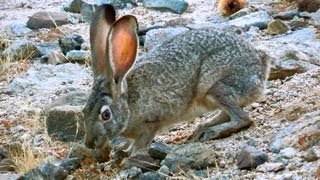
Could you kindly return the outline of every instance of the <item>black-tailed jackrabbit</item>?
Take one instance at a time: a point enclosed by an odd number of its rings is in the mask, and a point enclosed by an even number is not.
[[[92,91],[84,108],[86,136],[85,141],[86,146],[90,148],[102,148],[111,139],[117,136],[124,136],[133,140],[130,150],[133,152],[146,147],[151,143],[157,132],[171,125],[192,120],[197,116],[216,109],[220,109],[219,113],[211,120],[200,125],[192,136],[195,141],[204,141],[228,136],[250,126],[252,122],[247,114],[242,108],[257,99],[263,92],[268,71],[266,58],[261,58],[257,51],[236,35],[211,28],[191,30],[166,41],[143,56],[135,64],[138,44],[137,31],[138,26],[136,18],[130,15],[124,16],[116,21],[115,11],[110,4],[98,7],[90,28],[90,41],[93,61],[92,65],[94,76]]]

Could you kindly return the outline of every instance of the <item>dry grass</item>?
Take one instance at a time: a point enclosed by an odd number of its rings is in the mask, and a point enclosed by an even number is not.
[[[23,72],[25,72],[29,69],[30,63],[28,58],[17,60],[13,60],[12,58],[8,57],[0,57],[0,75],[1,79],[0,80],[5,80],[7,81],[11,79],[17,75]]]
[[[11,158],[14,164],[15,168],[16,171],[25,173],[34,168],[43,161],[45,156],[44,153],[40,152],[35,152],[31,147],[30,143],[24,143],[22,149],[12,149],[10,150]]]

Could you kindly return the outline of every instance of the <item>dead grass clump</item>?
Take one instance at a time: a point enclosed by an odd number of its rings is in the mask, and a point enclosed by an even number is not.
[[[25,173],[36,167],[38,165],[43,161],[45,156],[43,153],[39,152],[35,152],[31,147],[29,143],[25,143],[22,149],[10,149],[11,158],[14,164],[15,168],[16,171]]]

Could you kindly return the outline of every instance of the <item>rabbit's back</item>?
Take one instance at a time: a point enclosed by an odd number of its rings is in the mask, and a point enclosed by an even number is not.
[[[136,118],[142,121],[165,121],[162,119],[175,119],[188,110],[197,97],[205,96],[208,90],[217,82],[224,81],[234,88],[236,92],[235,96],[241,96],[249,90],[263,89],[263,84],[266,78],[266,73],[257,52],[241,38],[235,34],[223,32],[220,30],[210,28],[206,29],[191,30],[166,41],[143,56],[134,67],[127,77],[129,94],[128,102],[134,120]]]

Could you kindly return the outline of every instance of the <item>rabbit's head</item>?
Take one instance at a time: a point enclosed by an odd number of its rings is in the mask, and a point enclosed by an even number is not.
[[[83,110],[84,115],[85,133],[85,145],[90,148],[102,148],[108,140],[120,133],[126,125],[129,118],[129,109],[127,103],[127,96],[126,75],[133,65],[136,57],[138,44],[137,31],[138,27],[136,17],[128,15],[116,20],[114,8],[110,5],[103,5],[98,7],[90,25],[90,39],[92,58],[92,66],[94,78],[94,82],[92,86],[92,90],[87,102]]]

